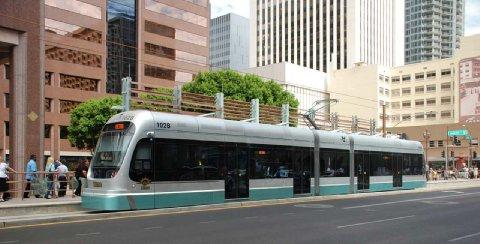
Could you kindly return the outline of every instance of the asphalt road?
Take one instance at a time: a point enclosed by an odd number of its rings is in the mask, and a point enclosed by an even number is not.
[[[443,191],[367,197],[326,201],[228,209],[169,214],[145,217],[131,217],[118,219],[26,227],[0,230],[0,243],[174,243],[346,243],[480,243],[480,187],[450,191]]]

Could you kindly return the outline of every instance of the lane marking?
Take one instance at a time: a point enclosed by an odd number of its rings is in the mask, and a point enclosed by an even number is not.
[[[77,236],[87,236],[94,235],[98,235],[101,233],[99,232],[93,232],[91,233],[84,233],[74,234]]]
[[[358,226],[363,225],[369,224],[378,223],[384,222],[397,220],[409,218],[415,217],[415,215],[408,215],[410,216],[405,216],[393,218],[386,219],[373,221],[359,223],[346,225],[341,226],[337,226],[338,229],[342,228]]]
[[[212,221],[208,221],[198,222],[201,224],[207,224],[217,222],[213,220]]]
[[[439,199],[455,197],[463,196],[476,195],[480,194],[480,192],[476,192],[472,193],[467,193],[451,195],[434,197],[422,198],[409,199],[405,200],[396,201],[380,203],[374,204],[362,205],[347,207],[342,208],[344,209],[353,209],[370,207],[375,206],[389,205],[394,204],[401,203],[412,202],[428,200]]]
[[[283,215],[294,215],[296,213],[290,213],[292,212],[288,213],[284,213]]]
[[[370,209],[365,209],[365,211],[370,212],[374,212],[378,210]]]
[[[255,219],[259,217],[257,216],[251,216],[247,217],[243,217],[246,219]]]
[[[0,244],[14,243],[18,243],[20,241],[18,240],[14,240],[10,241],[6,241],[0,242]]]
[[[480,232],[479,232],[477,233],[476,233],[464,236],[449,240],[449,242],[453,242],[468,238],[480,235]]]
[[[451,191],[443,191],[441,192],[448,193],[463,193],[465,192],[457,191],[449,190]]]
[[[154,227],[149,227],[143,228],[146,230],[163,229],[162,228],[164,227],[160,226],[152,226]]]

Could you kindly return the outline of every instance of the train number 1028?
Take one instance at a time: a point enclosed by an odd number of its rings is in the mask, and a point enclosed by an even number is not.
[[[157,128],[167,129],[171,128],[171,124],[169,123],[162,123],[158,122],[157,124]]]

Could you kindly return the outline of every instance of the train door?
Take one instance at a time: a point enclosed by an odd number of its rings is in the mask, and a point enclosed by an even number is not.
[[[403,160],[402,155],[400,155],[394,154],[393,157],[392,165],[393,181],[393,187],[402,187],[402,183],[403,169],[402,164],[403,166]]]
[[[128,203],[131,209],[146,209],[155,207],[154,186],[152,183],[154,180],[154,152],[153,147],[154,145],[153,138],[145,138],[140,140],[137,144],[134,152],[132,156],[131,166],[129,174],[130,174],[130,178],[136,182],[134,190],[137,193],[142,193],[131,197],[127,197]]]
[[[243,146],[237,146],[234,144],[225,146],[225,199],[240,199],[249,197],[249,188],[248,165],[248,148]]]
[[[310,152],[306,150],[299,150],[294,148],[291,153],[292,153],[291,157],[293,162],[293,182],[294,186],[293,188],[294,194],[310,194],[311,176],[310,168],[311,162]]]
[[[368,190],[369,188],[370,176],[370,167],[369,154],[367,153],[355,152],[355,173],[357,177],[357,189],[360,190]]]

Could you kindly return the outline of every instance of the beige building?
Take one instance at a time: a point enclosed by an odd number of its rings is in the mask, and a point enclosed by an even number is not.
[[[339,103],[331,108],[331,112],[336,112],[343,115],[356,115],[363,119],[375,118],[377,122],[377,128],[382,128],[382,105],[385,104],[387,133],[402,134],[410,139],[424,142],[429,162],[436,162],[440,165],[444,165],[445,157],[449,156],[450,166],[454,160],[459,168],[470,159],[474,163],[480,161],[480,157],[476,156],[480,151],[477,145],[470,146],[470,141],[463,137],[457,137],[460,141],[459,145],[452,146],[452,138],[448,138],[447,131],[467,129],[473,140],[480,138],[480,49],[478,45],[480,41],[480,34],[461,38],[460,47],[451,58],[430,61],[390,68],[373,65],[358,64],[352,69],[334,71],[329,75],[328,88],[331,98],[339,99]]]

